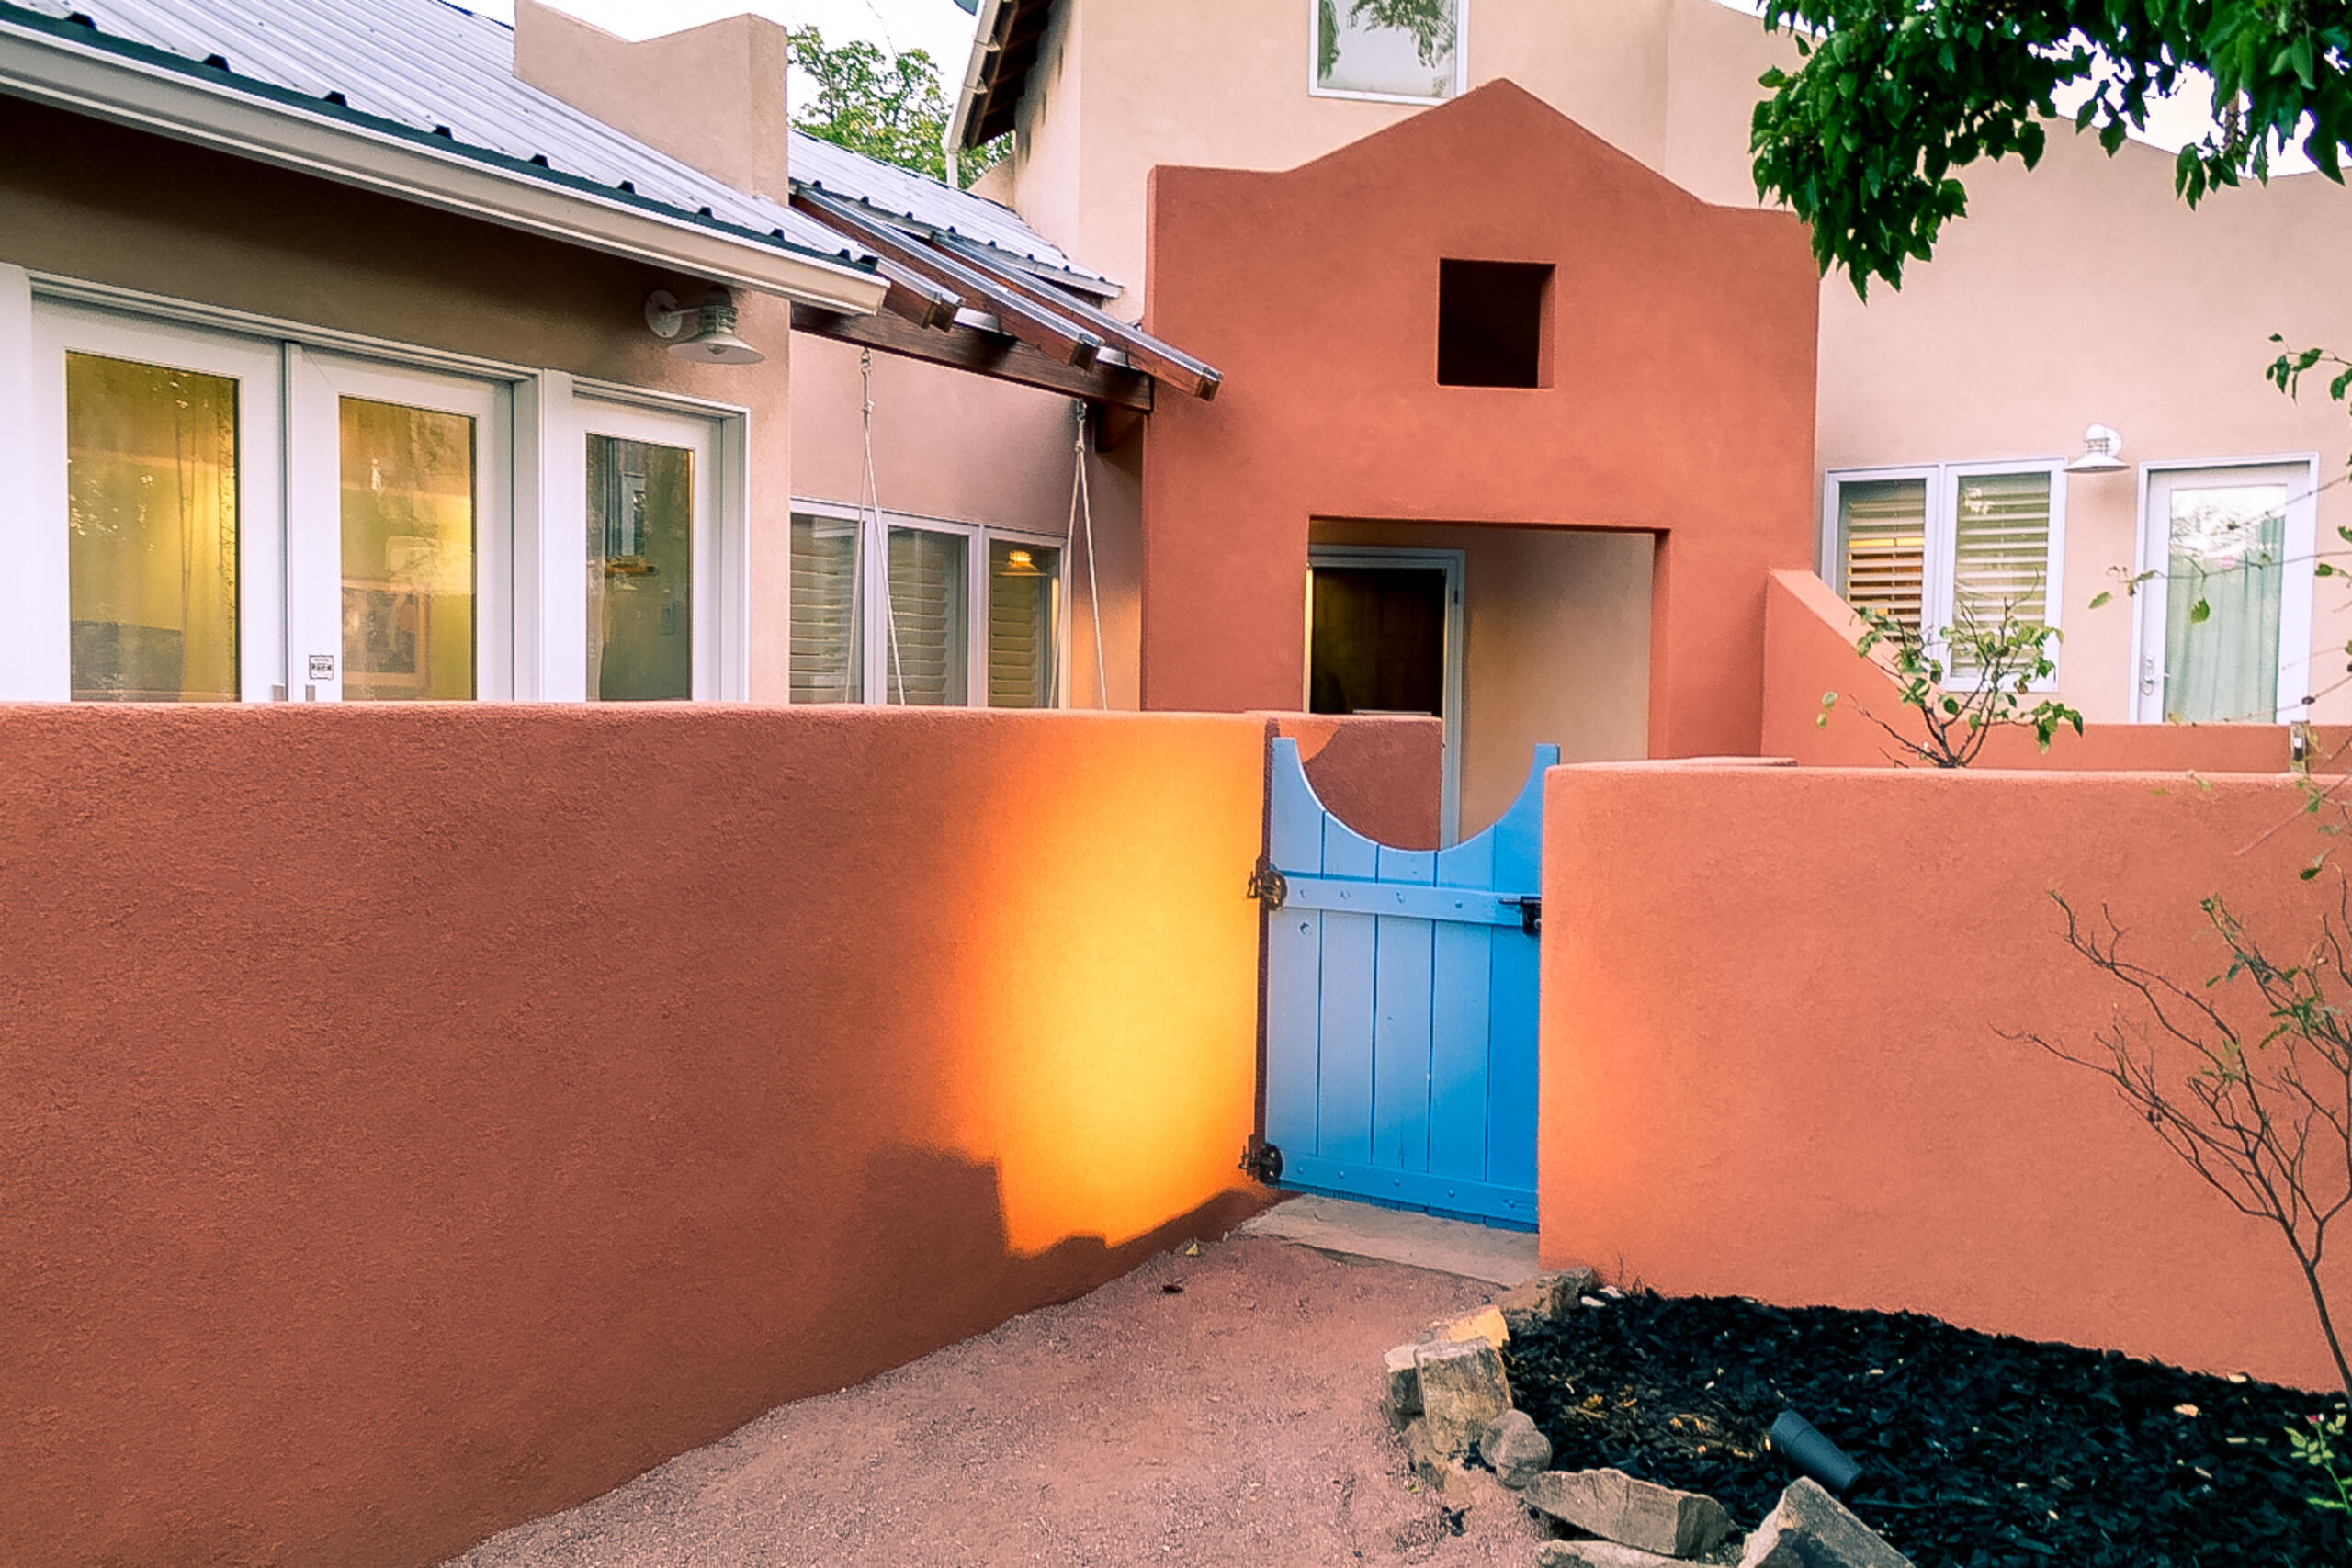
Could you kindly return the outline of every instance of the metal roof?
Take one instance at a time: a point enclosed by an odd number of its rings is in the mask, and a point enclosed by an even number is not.
[[[515,77],[511,28],[440,0],[8,0],[0,12],[21,8],[54,21],[85,17],[97,39],[136,44],[194,63],[214,62],[232,83],[256,84],[373,120],[447,139],[447,143],[563,176],[732,227],[752,237],[830,257],[863,262],[837,235],[778,203],[740,192]]]
[[[863,267],[870,253],[781,202],[741,192],[515,76],[512,26],[442,0],[0,0],[0,19],[28,14],[52,24],[74,20],[92,43],[156,51],[282,107],[296,98],[304,110],[433,137],[445,150],[473,153],[559,187],[583,187],[734,231],[736,238]],[[1117,287],[1078,266],[1001,206],[796,131],[789,147],[793,176],[896,220],[988,244],[1027,267],[1098,294],[1116,294]]]
[[[1100,297],[1116,297],[1120,285],[1073,263],[1060,249],[1027,227],[1010,208],[796,130],[790,147],[790,167],[795,184],[807,184],[840,198],[860,204],[881,215],[987,246],[1055,281]]]

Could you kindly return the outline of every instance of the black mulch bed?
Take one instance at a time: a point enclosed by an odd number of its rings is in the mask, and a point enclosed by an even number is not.
[[[1713,1495],[1747,1529],[1770,1511],[1792,1473],[1762,1443],[1762,1432],[1785,1409],[1803,1415],[1865,1468],[1847,1505],[1923,1568],[2121,1568],[2335,1563],[2347,1561],[2345,1524],[2305,1500],[2326,1487],[2323,1473],[2292,1458],[2284,1429],[2341,1403],[2312,1393],[2188,1373],[2118,1355],[1968,1332],[1925,1316],[1818,1309],[1783,1310],[1743,1300],[1630,1295],[1517,1335],[1505,1351],[1515,1399],[1554,1442],[1555,1469],[1613,1467],[1660,1483]]]

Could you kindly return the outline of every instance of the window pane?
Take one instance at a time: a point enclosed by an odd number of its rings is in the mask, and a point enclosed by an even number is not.
[[[469,416],[345,397],[340,403],[345,700],[470,699],[475,694],[475,421]]]
[[[1317,0],[1317,85],[1328,89],[1424,98],[1450,98],[1455,88],[1460,12],[1459,0]]]
[[[231,378],[85,355],[66,355],[71,692],[74,700],[235,701],[238,696],[238,383]]]
[[[1996,627],[2006,615],[2021,625],[2046,625],[2052,476],[2045,470],[2022,474],[1963,476],[1957,480],[1954,505],[1954,626]],[[1968,668],[1972,661],[1956,638],[1951,653],[1954,670]]]
[[[2273,721],[2277,711],[2287,487],[2276,483],[2171,489],[2169,508],[2170,545],[2166,587],[2165,716],[2178,721]]]
[[[1048,547],[992,542],[989,552],[988,703],[996,707],[1046,707],[1054,704],[1056,678],[1054,660],[1058,551]]]
[[[960,536],[892,527],[888,545],[890,625],[885,647],[885,700],[914,705],[961,705],[969,701],[967,674],[968,647],[966,539]]]
[[[1841,590],[1855,607],[1881,611],[1915,630],[1920,626],[1926,531],[1927,483],[1921,479],[1843,482],[1838,487]]]
[[[588,690],[592,700],[681,700],[692,697],[692,569],[694,455],[690,450],[590,434],[588,437]]]
[[[791,522],[790,701],[797,704],[861,701],[860,620],[857,612],[858,525],[854,521],[796,514]]]

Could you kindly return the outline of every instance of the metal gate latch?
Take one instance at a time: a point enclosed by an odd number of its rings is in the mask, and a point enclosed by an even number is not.
[[[1251,872],[1245,896],[1259,900],[1269,912],[1282,908],[1287,898],[1287,884],[1283,873],[1273,865],[1269,857],[1261,855]]]
[[[1519,908],[1523,931],[1532,936],[1540,936],[1542,925],[1542,898],[1538,896],[1532,895],[1500,900],[1507,904],[1514,905]]]

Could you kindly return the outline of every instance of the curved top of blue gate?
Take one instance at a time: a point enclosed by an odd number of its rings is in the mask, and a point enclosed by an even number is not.
[[[1544,773],[1560,761],[1557,744],[1535,745],[1531,770],[1519,795],[1493,825],[1453,846],[1438,851],[1410,851],[1380,844],[1342,823],[1319,799],[1306,775],[1295,739],[1279,738],[1272,741],[1270,762],[1267,854],[1276,868],[1288,872],[1374,877],[1533,894],[1540,885]]]

